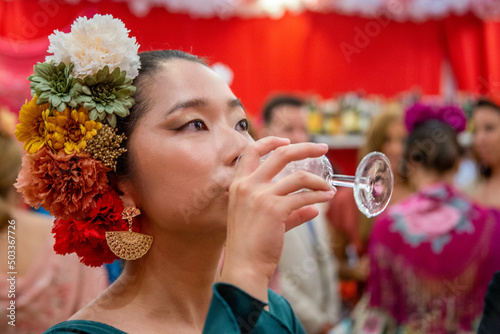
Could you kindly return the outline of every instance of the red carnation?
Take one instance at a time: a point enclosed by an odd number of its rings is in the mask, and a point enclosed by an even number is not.
[[[75,252],[80,257],[80,261],[89,266],[100,266],[104,263],[111,263],[118,258],[108,247],[105,235],[106,231],[128,231],[128,222],[121,219],[121,214],[124,208],[121,200],[113,190],[97,198],[96,205],[89,215],[88,219],[80,220],[76,220],[72,218],[65,220],[60,218],[55,221],[52,231],[54,234],[55,242],[54,249],[57,253],[62,255]],[[138,227],[133,229],[138,232]]]

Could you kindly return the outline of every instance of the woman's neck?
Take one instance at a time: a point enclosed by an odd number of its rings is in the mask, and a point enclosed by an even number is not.
[[[390,202],[391,205],[397,203],[412,193],[412,191],[410,187],[407,183],[403,182],[401,178],[399,177],[395,177],[394,179],[394,183],[392,196]]]
[[[209,235],[200,233],[195,235],[164,234],[160,236],[155,235],[152,247],[143,258],[133,261],[127,261],[123,274],[103,295],[97,303],[101,307],[118,314],[123,319],[117,320],[122,326],[111,323],[115,321],[102,321],[126,331],[131,318],[147,322],[152,329],[156,324],[160,328],[176,328],[185,332],[191,330],[201,332],[205,321],[212,295],[211,287],[218,278],[219,273],[218,268],[219,261],[224,242],[225,234]]]
[[[439,182],[444,182],[449,184],[453,184],[453,178],[455,174],[455,170],[443,173],[439,173],[435,171],[431,171],[422,169],[415,169],[414,174],[411,178],[411,182],[418,191],[426,187]]]
[[[480,182],[474,190],[472,196],[475,200],[483,205],[491,207],[500,208],[500,199],[499,195],[500,193],[500,170],[492,169],[492,174],[487,178],[483,178],[482,182]]]

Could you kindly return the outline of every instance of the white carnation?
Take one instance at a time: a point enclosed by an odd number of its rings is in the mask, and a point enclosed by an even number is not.
[[[54,54],[46,57],[47,62],[54,60],[56,64],[63,62],[67,65],[73,62],[74,66],[72,74],[74,77],[82,79],[88,75],[93,75],[108,65],[110,73],[117,67],[122,71],[126,71],[127,77],[134,78],[138,75],[138,71],[140,67],[140,59],[138,55],[139,46],[136,42],[135,37],[129,37],[129,32],[122,21],[118,19],[114,19],[111,15],[102,15],[96,14],[91,20],[84,17],[79,17],[72,25],[71,32],[66,34],[57,30],[49,37],[50,45],[47,52]]]

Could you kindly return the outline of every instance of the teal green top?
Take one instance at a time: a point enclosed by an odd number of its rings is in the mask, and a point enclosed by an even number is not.
[[[269,306],[269,311],[264,310],[266,304],[256,299],[237,287],[226,283],[218,283],[213,286],[213,296],[208,313],[203,333],[223,333],[227,334],[252,333],[270,333],[283,334],[296,333],[305,334],[305,331],[286,300],[272,291],[268,290]],[[69,320],[56,325],[47,330],[44,334],[127,334],[116,328],[103,323],[85,320]]]

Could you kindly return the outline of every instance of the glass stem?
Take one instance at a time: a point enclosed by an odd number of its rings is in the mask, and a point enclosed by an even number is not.
[[[336,174],[332,174],[334,175],[330,175],[329,180],[330,185],[335,186],[340,186],[345,187],[354,188],[354,183],[355,177],[353,176],[344,175]]]
[[[329,184],[333,186],[337,186],[353,188],[355,187],[355,176],[344,175],[338,174],[334,174],[330,176],[328,180]],[[364,188],[368,186],[366,178],[361,178],[361,182],[360,187]]]

